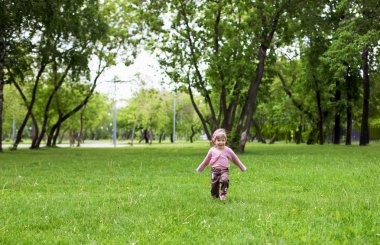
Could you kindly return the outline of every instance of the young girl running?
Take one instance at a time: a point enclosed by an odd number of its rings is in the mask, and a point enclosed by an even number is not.
[[[227,193],[229,185],[229,162],[230,160],[239,167],[241,171],[246,171],[247,169],[243,163],[239,159],[232,149],[231,149],[225,145],[227,140],[227,135],[224,129],[217,129],[212,136],[212,146],[202,163],[199,166],[196,171],[200,173],[207,165],[211,165],[211,196],[214,198],[220,198],[220,200],[225,200]]]

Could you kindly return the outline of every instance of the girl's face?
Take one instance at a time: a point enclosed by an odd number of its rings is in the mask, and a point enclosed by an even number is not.
[[[226,138],[223,136],[219,136],[217,137],[216,138],[215,145],[216,145],[218,149],[223,149],[226,143]]]

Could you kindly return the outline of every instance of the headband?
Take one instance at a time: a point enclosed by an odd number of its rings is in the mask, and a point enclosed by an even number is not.
[[[213,133],[212,138],[212,142],[215,142],[216,138],[216,137],[220,136],[224,136],[227,140],[227,136],[224,129],[218,129]]]

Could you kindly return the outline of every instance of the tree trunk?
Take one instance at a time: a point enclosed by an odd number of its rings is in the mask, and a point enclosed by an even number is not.
[[[60,131],[60,127],[57,131],[57,133],[55,137],[54,138],[53,142],[53,146],[56,146],[57,145],[57,141],[58,139],[58,144],[62,144],[63,140],[66,130],[60,134],[59,131]]]
[[[69,137],[70,147],[71,147],[75,145],[75,140],[74,133],[71,129],[69,133]]]
[[[59,136],[60,132],[60,125],[59,125],[54,133],[54,135],[52,137],[52,142],[49,144],[46,145],[49,147],[56,147],[57,143],[57,140]],[[60,142],[62,142],[63,134],[62,135],[61,139],[60,137]]]
[[[189,138],[190,138],[190,142],[192,143],[195,141],[193,139],[196,133],[195,126],[196,125],[191,125],[191,132],[192,132]]]
[[[278,133],[278,129],[276,129],[275,132],[269,142],[269,144],[273,144],[277,141],[279,132]]]
[[[23,121],[18,130],[17,135],[15,141],[11,150],[16,150],[18,146],[22,139],[22,135],[29,118],[32,113],[32,110],[35,102],[37,91],[38,85],[41,77],[47,65],[47,62],[42,61],[42,63],[36,78],[34,86],[32,91],[32,95],[31,100],[28,105],[27,108],[28,108],[26,116],[25,116]]]
[[[192,64],[195,70],[196,75],[200,83],[200,88],[204,94],[204,97],[207,104],[209,108],[209,111],[211,115],[211,120],[213,125],[213,129],[211,130],[215,130],[219,125],[216,116],[215,110],[208,90],[205,86],[204,80],[199,67],[198,64],[198,57],[196,54],[195,42],[194,42],[192,34],[192,29],[190,26],[185,6],[183,2],[181,2],[181,6],[180,13],[182,14],[186,27],[186,38],[189,44],[190,58],[192,60]],[[208,128],[206,124],[203,124],[206,133],[210,140],[211,136],[208,132]],[[189,84],[189,88],[191,88],[191,85],[190,79],[188,77]],[[217,20],[216,21],[215,25],[218,25]],[[198,112],[197,110],[197,114],[200,115]],[[201,118],[202,124],[203,122]],[[189,92],[191,92],[191,89],[190,90]],[[216,35],[218,35],[217,32]],[[194,102],[193,105],[194,107]]]
[[[333,144],[340,144],[341,136],[341,118],[339,113],[338,112],[335,114],[334,121],[334,130],[333,128],[334,133]]]
[[[315,92],[316,100],[317,104],[318,118],[317,126],[318,132],[318,140],[320,145],[324,144],[324,138],[323,121],[324,121],[323,117],[323,113],[321,101],[321,93],[318,86],[318,82],[316,78],[314,78]]]
[[[2,142],[3,140],[3,110],[4,98],[3,94],[5,81],[4,78],[4,67],[5,54],[6,50],[5,38],[2,36],[0,36],[0,152],[3,152]],[[1,35],[3,34],[1,32],[0,35]]]
[[[205,119],[199,109],[195,102],[193,94],[190,83],[189,82],[188,90],[190,97],[192,105],[201,121],[203,128],[207,136],[208,140],[211,140],[211,134],[208,127]]]
[[[159,143],[163,143],[162,142],[165,138],[166,134],[165,136],[165,132],[162,132],[160,135],[159,139]]]
[[[219,113],[217,118],[216,125],[214,125],[215,128],[220,126],[226,130],[230,130],[228,123],[230,119],[228,118],[227,103],[227,93],[225,83],[224,72],[220,62],[218,62],[216,66],[218,71],[220,83],[221,83],[221,92],[219,98]],[[220,24],[222,9],[223,5],[221,1],[218,1],[217,4],[218,4],[218,8],[216,12],[215,12],[214,35],[214,54],[215,58],[220,56],[219,51],[220,46],[219,42],[220,38]],[[223,119],[222,123],[220,123],[222,118],[224,118]]]
[[[146,144],[150,143],[150,131],[148,129],[144,129],[141,135],[139,143],[143,141],[145,141]]]
[[[352,128],[352,120],[353,116],[352,113],[352,107],[353,106],[349,105],[346,110],[347,110],[346,115],[347,115],[346,130],[346,136],[345,145],[351,145],[352,135],[351,136]]]
[[[285,3],[278,7],[274,15],[269,18],[265,14],[264,7],[260,5],[259,9],[259,13],[261,17],[262,24],[263,30],[261,35],[262,41],[258,51],[258,62],[256,70],[256,74],[255,78],[251,79],[251,83],[248,94],[248,98],[247,111],[242,111],[242,113],[246,114],[246,119],[243,131],[238,128],[237,133],[242,132],[240,142],[238,148],[238,152],[244,152],[245,147],[248,137],[254,112],[256,109],[256,105],[258,89],[264,73],[265,59],[266,61],[267,51],[271,44],[279,22],[280,18],[284,11]]]
[[[369,114],[369,110],[370,88],[369,67],[368,61],[369,51],[369,47],[368,45],[363,48],[362,56],[363,64],[362,70],[363,72],[363,105],[362,114],[361,127],[360,140],[359,145],[364,146],[369,144],[369,124],[368,120]]]
[[[311,145],[315,144],[317,139],[318,139],[319,130],[316,128],[314,128],[315,125],[312,125],[313,127],[309,133],[308,136],[308,138],[306,144]]]
[[[217,116],[213,105],[209,90],[205,85],[204,79],[200,71],[198,59],[200,58],[196,54],[196,49],[191,27],[190,27],[185,5],[181,4],[180,14],[182,14],[186,27],[186,38],[189,44],[190,57],[192,65],[195,70],[199,85],[197,89],[204,97],[210,113],[210,115],[206,123],[205,118],[198,109],[192,98],[191,83],[190,79],[188,79],[188,86],[189,94],[192,100],[192,104],[202,123],[203,129],[209,140],[211,140],[211,132],[220,127],[222,127],[228,131],[232,130],[233,125],[232,121],[237,109],[236,103],[234,100],[227,106],[227,89],[225,85],[225,75],[221,63],[217,63],[216,68],[218,72],[220,84],[221,84],[219,100],[219,111]],[[213,57],[220,57],[220,37],[222,32],[220,32],[220,25],[223,3],[218,0],[218,8],[215,12],[213,40],[214,38],[213,47]],[[238,96],[240,91],[237,91],[237,86],[236,84],[232,92],[233,94]]]
[[[266,16],[266,13],[264,4],[258,4],[259,12],[261,17],[262,31],[260,38],[262,40],[260,48],[255,51],[259,60],[256,76],[251,78],[251,84],[248,95],[245,99],[244,105],[239,117],[239,122],[236,126],[233,123],[237,108],[239,108],[234,100],[227,106],[227,95],[232,94],[238,96],[241,91],[235,91],[239,86],[236,84],[233,91],[225,85],[225,72],[220,63],[217,62],[215,68],[219,76],[220,87],[219,106],[219,111],[217,116],[206,83],[201,73],[199,57],[196,52],[196,44],[187,11],[185,2],[180,2],[179,13],[184,22],[186,31],[184,35],[188,43],[189,57],[185,58],[191,60],[190,63],[195,73],[197,81],[197,90],[202,94],[209,109],[210,116],[205,120],[206,117],[201,114],[197,108],[192,97],[192,93],[191,89],[192,85],[191,79],[187,78],[188,82],[188,88],[193,106],[201,121],[205,133],[210,141],[212,131],[219,127],[222,127],[231,132],[229,139],[229,146],[235,149],[237,144],[240,151],[244,151],[244,147],[247,140],[244,136],[248,136],[252,117],[256,106],[256,96],[259,84],[262,79],[264,62],[266,55],[266,51],[270,46],[278,24],[280,17],[284,11],[285,6],[289,3],[276,4],[276,12],[271,16]],[[220,25],[222,10],[224,4],[220,1],[216,1],[218,9],[213,13],[215,17],[213,24],[214,29],[213,36],[213,57],[220,58],[220,35],[221,37]]]
[[[302,140],[302,126],[303,125],[299,124],[298,128],[295,133],[295,138],[296,144],[300,144]]]
[[[338,106],[336,106],[336,109],[334,121],[334,133],[333,144],[340,144],[341,136],[341,119],[339,106]],[[339,80],[336,80],[335,102],[337,104],[335,105],[339,105],[339,104],[341,100],[341,92],[340,87]]]
[[[62,116],[63,116],[60,110],[58,108],[58,114],[59,114],[57,122],[52,126],[48,135],[47,140],[47,147],[55,146],[55,143],[59,133],[61,124]]]
[[[99,77],[102,73],[104,71],[104,67],[103,69],[99,70],[95,78],[94,77],[94,81],[90,90],[86,96],[83,101],[74,108],[71,111],[64,115],[59,115],[58,121],[53,125],[51,130],[50,133],[52,136],[56,130],[60,128],[64,121],[65,121],[73,115],[80,110],[85,106],[86,106],[89,100],[93,94],[96,87],[97,81]],[[59,134],[59,129],[58,131]]]
[[[346,104],[347,102],[346,109],[346,134],[345,145],[351,145],[352,135],[351,136],[352,128],[353,111],[352,107],[353,99],[353,95],[354,87],[353,89],[354,76],[351,69],[347,63],[347,73],[345,77],[346,85]]]
[[[63,83],[71,67],[70,63],[66,68],[63,74],[60,79],[54,87],[54,88],[49,97],[45,107],[44,114],[43,124],[42,125],[40,135],[39,134],[36,144],[31,148],[39,148],[42,140],[44,137],[47,129],[48,117],[51,103],[56,93]]]
[[[37,142],[39,129],[37,121],[32,111],[30,114],[30,116],[32,120],[32,129],[31,136],[32,140],[31,147],[32,149],[33,147],[36,143]],[[10,74],[10,76],[13,82],[13,84],[16,88],[25,104],[26,107],[30,106],[29,105],[29,104],[26,97],[18,83],[15,79],[13,74],[9,68],[8,70],[8,74]]]
[[[149,143],[151,146],[153,139],[153,135],[152,130],[148,130],[148,137]]]
[[[240,152],[244,152],[245,146],[251,125],[253,114],[256,108],[256,102],[259,85],[262,79],[264,72],[264,68],[266,56],[267,46],[265,45],[261,45],[258,56],[259,56],[259,62],[257,66],[256,73],[256,77],[252,80],[251,85],[249,90],[248,101],[248,111],[247,113],[245,125],[243,130],[241,134],[241,137],[237,151]],[[239,128],[236,132],[240,132]]]
[[[51,146],[56,147],[57,145],[57,140],[60,134],[61,123],[60,125],[59,123],[55,131],[55,133],[53,130],[52,143],[49,145],[47,146]],[[64,134],[63,133],[61,139],[60,137],[60,142],[62,142],[62,139]]]
[[[32,123],[32,131],[31,136],[32,138],[31,149],[35,148],[35,146],[37,143],[39,133],[39,129],[37,121],[32,111],[31,115]]]

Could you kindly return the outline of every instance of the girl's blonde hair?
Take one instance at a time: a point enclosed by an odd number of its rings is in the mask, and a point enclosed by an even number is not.
[[[215,145],[215,140],[216,142],[217,137],[221,136],[225,137],[226,141],[227,139],[227,135],[225,129],[222,128],[218,128],[220,129],[215,130],[212,136],[212,145]]]

